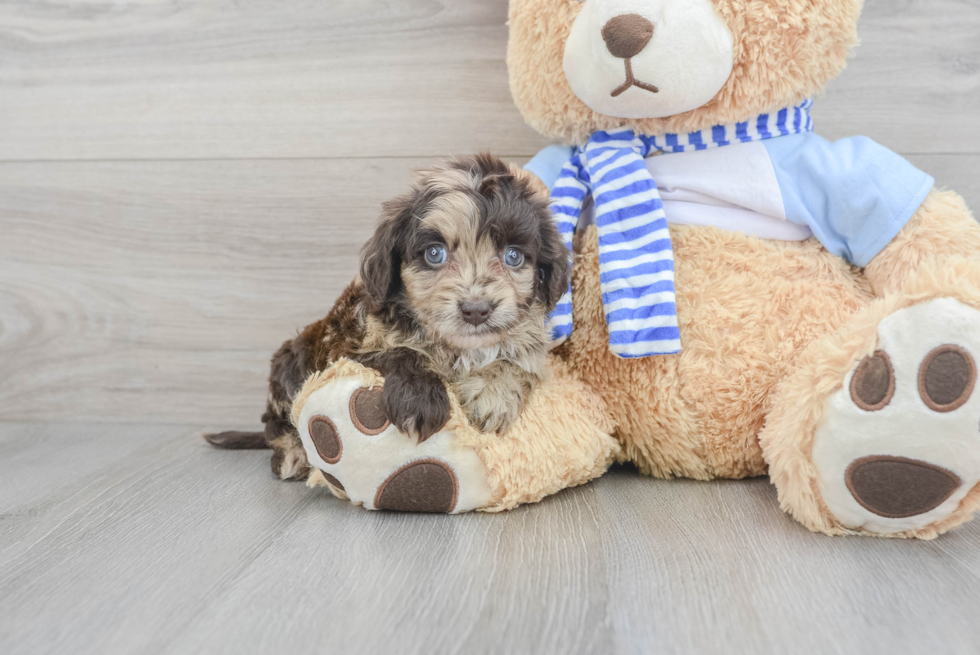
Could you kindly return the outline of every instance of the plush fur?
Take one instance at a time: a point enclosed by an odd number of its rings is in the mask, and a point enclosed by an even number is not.
[[[610,434],[612,426],[601,397],[570,372],[562,361],[552,356],[547,363],[550,374],[529,399],[527,408],[505,433],[490,433],[474,429],[455,396],[450,396],[451,412],[445,428],[453,431],[453,442],[461,447],[472,448],[486,467],[492,499],[481,511],[496,512],[511,509],[521,504],[535,502],[562,489],[583,484],[601,475],[616,458],[621,456],[620,445]],[[356,376],[365,387],[381,386],[387,382],[381,375],[343,358],[328,370],[312,375],[295,399],[292,420],[297,423],[303,407],[311,395],[332,381],[349,376]],[[338,498],[347,499],[347,494],[324,477],[321,471],[314,470],[308,481],[308,485],[326,487]]]
[[[848,528],[835,519],[822,502],[816,480],[817,474],[812,461],[813,440],[817,428],[821,425],[828,398],[840,389],[845,376],[861,358],[875,351],[876,332],[882,320],[899,310],[940,297],[951,297],[980,310],[980,259],[954,257],[939,263],[934,260],[922,265],[913,273],[901,292],[888,294],[869,304],[833,334],[814,342],[801,352],[796,372],[783,383],[774,397],[773,409],[760,436],[760,443],[769,466],[769,474],[778,491],[781,507],[810,529],[834,535],[857,534],[874,534],[864,530]],[[886,536],[931,539],[970,519],[980,504],[980,485],[968,493],[953,513],[936,524]]]
[[[928,299],[948,297],[977,308],[980,279],[980,228],[958,194],[934,190],[896,238],[864,269],[854,268],[827,252],[815,239],[800,243],[766,241],[713,228],[672,226],[678,313],[683,350],[679,355],[626,361],[610,354],[600,289],[595,228],[576,236],[579,244],[573,274],[575,331],[559,351],[575,374],[601,395],[622,446],[621,457],[635,463],[643,472],[661,477],[732,478],[770,474],[784,509],[809,528],[831,534],[872,533],[841,525],[820,498],[810,448],[827,403],[862,357],[873,350],[877,326],[893,312]],[[511,0],[508,60],[513,98],[529,124],[544,135],[582,145],[593,131],[627,126],[644,135],[693,131],[721,123],[731,123],[815,96],[842,70],[855,40],[861,0],[714,0],[734,36],[734,68],[726,84],[711,101],[689,112],[665,118],[624,119],[597,114],[573,94],[563,71],[564,44],[582,4],[576,0]],[[968,519],[980,503],[979,488],[970,490],[953,513],[934,524],[888,536],[930,538]]]
[[[620,359],[609,351],[598,279],[598,242],[594,227],[587,232],[573,271],[575,329],[562,351],[570,366],[602,396],[622,445],[622,456],[656,477],[739,478],[769,473],[780,494],[782,506],[807,527],[830,534],[865,533],[843,528],[820,503],[807,450],[821,418],[825,400],[840,388],[847,373],[867,353],[880,320],[901,308],[932,298],[950,296],[980,309],[980,229],[956,194],[934,191],[897,238],[879,256],[891,266],[878,268],[869,276],[827,252],[814,238],[802,243],[766,241],[714,228],[670,226],[675,251],[678,313],[685,348],[679,356],[631,360]],[[931,538],[969,519],[980,504],[980,489],[975,489],[962,501],[959,509],[940,524],[892,536]]]
[[[972,214],[959,194],[946,190],[934,190],[925,200],[914,217],[870,264],[863,270],[877,296],[900,290],[907,279],[930,259],[950,257],[976,257],[980,251],[980,231]]]
[[[765,474],[766,465],[756,438],[771,407],[771,392],[794,366],[799,352],[815,339],[827,334],[866,304],[873,295],[856,270],[823,249],[815,239],[800,243],[767,241],[713,228],[670,226],[675,255],[678,314],[684,348],[678,356],[623,360],[610,352],[599,287],[598,240],[594,227],[589,229],[573,271],[575,326],[566,349],[569,364],[603,396],[627,457],[644,472],[660,477],[735,478]]]
[[[825,84],[840,73],[857,39],[856,26],[862,0],[715,0],[716,8],[726,20],[735,38],[733,72],[724,87],[709,103],[685,113],[669,117],[627,120],[605,116],[590,109],[571,91],[562,67],[565,42],[574,20],[583,5],[579,0],[511,0],[509,16],[510,38],[507,57],[512,95],[527,122],[540,133],[573,144],[583,144],[593,132],[626,126],[644,134],[681,133],[742,120],[749,116],[795,104],[822,91]]]

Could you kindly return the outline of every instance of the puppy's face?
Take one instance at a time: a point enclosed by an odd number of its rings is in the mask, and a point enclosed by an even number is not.
[[[496,345],[521,325],[543,325],[544,317],[568,286],[568,253],[554,226],[545,199],[536,194],[529,184],[497,158],[482,156],[451,161],[443,167],[420,173],[411,194],[386,205],[386,213],[362,256],[362,281],[379,308],[387,306],[396,321],[399,313],[411,312],[413,318],[429,335],[462,350]]]
[[[418,320],[427,330],[454,347],[468,349],[494,345],[519,323],[535,314],[543,320],[542,304],[533,302],[540,240],[533,208],[522,202],[501,202],[500,194],[478,195],[471,190],[467,172],[455,171],[440,176],[439,184],[447,184],[446,191],[435,198],[410,237],[407,255],[400,272],[405,291]]]

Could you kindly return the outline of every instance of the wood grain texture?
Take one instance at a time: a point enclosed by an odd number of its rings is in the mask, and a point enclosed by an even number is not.
[[[0,421],[202,422],[217,427],[256,425],[264,405],[268,359],[278,345],[304,325],[323,315],[356,271],[357,251],[370,233],[383,200],[404,190],[411,170],[431,159],[363,159],[351,161],[255,161],[0,163],[0,281],[0,351],[6,376],[0,379]],[[959,190],[973,206],[980,207],[980,155],[912,155],[912,162],[934,174],[938,184]]]
[[[980,98],[980,7],[976,0],[865,0],[859,30],[861,42],[846,70],[828,86],[825,96],[817,99],[813,112],[817,131],[829,140],[864,134],[900,153],[980,153],[980,123],[976,119],[976,106]]]
[[[588,486],[563,492],[539,504],[499,515],[432,516],[366,512],[320,491],[275,481],[267,470],[267,453],[211,451],[187,426],[54,425],[2,424],[0,432],[0,481],[13,474],[28,482],[0,501],[0,648],[6,654],[57,652],[86,653],[316,653],[768,653],[801,652],[854,654],[932,652],[972,653],[980,639],[974,586],[980,573],[980,524],[973,523],[932,543],[831,537],[811,534],[779,511],[774,491],[765,479],[737,482],[657,481],[620,468]]]
[[[505,64],[506,2],[475,0],[240,1],[220,0],[90,3],[33,0],[0,4],[0,159],[71,159],[432,156],[490,148],[501,154],[531,156],[545,142],[523,123],[510,98]],[[833,83],[814,111],[820,132],[831,138],[865,133],[896,151],[931,153],[980,153],[980,128],[973,118],[980,98],[980,7],[975,0],[867,0],[861,27],[862,44],[848,70]]]
[[[0,347],[5,355],[5,368],[18,379],[0,382],[0,416],[37,421],[40,398],[55,399],[28,380],[35,379],[58,397],[56,413],[85,420],[188,421],[187,410],[202,420],[256,421],[263,404],[269,354],[297,329],[323,315],[356,271],[357,253],[371,231],[382,200],[404,190],[414,160],[358,160],[354,162],[175,162],[0,165],[0,213],[4,221],[4,238],[0,240],[0,278],[7,281],[0,293]],[[200,391],[220,387],[223,393],[201,398]]]
[[[0,10],[0,157],[11,159],[70,159],[419,156],[493,149],[503,154],[530,152],[543,141],[526,127],[511,101],[504,62],[507,2],[439,0],[351,0],[340,2],[285,0],[278,2],[217,0],[95,3],[79,5],[69,0],[50,2],[3,3]],[[436,130],[419,130],[420,125],[438,125]]]
[[[272,479],[267,452],[220,452],[199,440],[201,429],[256,426],[264,401],[268,356],[284,338],[325,311],[356,270],[356,256],[384,200],[405,188],[410,170],[440,155],[484,149],[524,161],[545,143],[522,122],[509,96],[505,64],[505,0],[192,0],[113,1],[25,0],[0,3],[0,653],[406,653],[976,653],[980,638],[976,585],[980,578],[980,524],[973,523],[928,544],[812,535],[781,512],[767,480],[707,483],[651,480],[621,468],[592,483],[506,514],[447,517],[367,513],[320,492]],[[980,209],[980,3],[976,0],[866,0],[858,55],[815,107],[818,132],[829,138],[866,134],[904,155]]]

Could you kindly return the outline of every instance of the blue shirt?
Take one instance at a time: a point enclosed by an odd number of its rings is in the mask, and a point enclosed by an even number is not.
[[[763,140],[750,144],[735,144],[709,151],[665,154],[646,160],[655,180],[668,178],[672,168],[694,171],[660,184],[667,218],[672,223],[672,212],[681,222],[707,224],[750,232],[740,221],[739,216],[775,221],[786,221],[806,228],[799,238],[814,235],[829,251],[863,268],[888,244],[914,214],[934,186],[935,180],[896,154],[863,136],[830,142],[811,132]],[[551,188],[575,150],[566,146],[547,146],[525,166]],[[754,165],[738,166],[738,159],[743,156]],[[712,185],[720,192],[710,198]],[[738,198],[755,198],[751,203]],[[765,170],[760,173],[760,157]],[[744,225],[754,225],[746,218]],[[758,235],[767,236],[765,228]]]

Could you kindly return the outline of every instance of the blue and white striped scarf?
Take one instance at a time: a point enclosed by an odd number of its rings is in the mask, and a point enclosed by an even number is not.
[[[631,358],[678,353],[681,348],[675,297],[673,254],[666,218],[657,185],[643,161],[652,151],[672,153],[726,146],[812,131],[813,127],[809,112],[812,102],[807,100],[799,105],[744,122],[718,126],[684,135],[638,136],[628,129],[594,133],[584,147],[579,147],[563,168],[551,194],[551,208],[559,230],[569,248],[586,198],[592,194],[595,204],[595,217],[599,238],[600,282],[611,351],[620,357]],[[564,341],[572,332],[571,287],[549,317],[549,327],[556,342]]]

